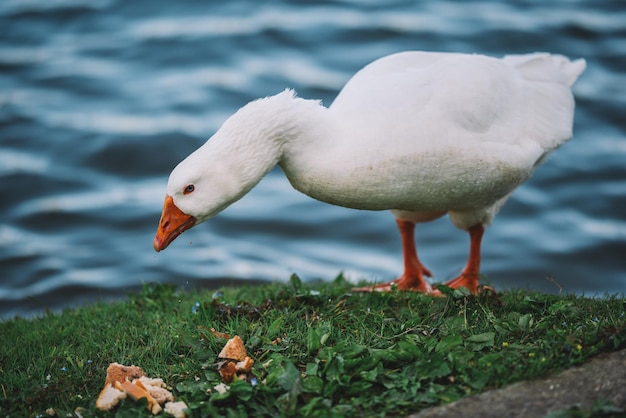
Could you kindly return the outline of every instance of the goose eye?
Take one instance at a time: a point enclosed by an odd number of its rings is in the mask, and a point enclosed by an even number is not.
[[[186,186],[183,191],[183,194],[188,194],[192,193],[195,189],[195,186],[192,184],[190,184]]]

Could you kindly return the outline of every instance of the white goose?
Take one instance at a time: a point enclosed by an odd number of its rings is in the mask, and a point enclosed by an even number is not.
[[[216,215],[250,191],[270,169],[279,164],[294,188],[320,201],[351,208],[367,210],[390,210],[397,220],[403,242],[404,274],[394,281],[356,290],[389,291],[392,287],[438,294],[423,277],[432,275],[418,259],[413,236],[415,223],[430,221],[447,213],[454,225],[470,233],[469,261],[458,277],[446,284],[454,289],[463,286],[475,294],[478,290],[481,240],[484,230],[515,188],[527,180],[546,155],[572,137],[574,102],[570,88],[586,67],[585,60],[571,61],[562,56],[543,53],[506,56],[502,59],[455,53],[402,52],[379,59],[356,73],[328,109],[317,101],[300,99],[290,90],[247,104],[228,119],[212,138],[178,165],[170,175],[163,211],[154,243],[155,251],[162,251],[182,232]]]

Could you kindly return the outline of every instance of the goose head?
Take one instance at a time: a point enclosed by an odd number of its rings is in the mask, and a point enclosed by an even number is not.
[[[220,159],[204,145],[180,163],[171,173],[168,182],[166,195],[161,217],[153,245],[156,252],[164,249],[181,234],[187,230],[213,217],[242,196],[247,191],[235,162],[227,158]]]
[[[153,246],[156,251],[162,251],[183,232],[211,218],[245,195],[279,161],[285,131],[289,131],[290,124],[284,122],[290,120],[287,111],[294,101],[294,93],[288,90],[275,96],[251,102],[232,115],[208,141],[176,166],[169,177],[166,196],[161,217]]]

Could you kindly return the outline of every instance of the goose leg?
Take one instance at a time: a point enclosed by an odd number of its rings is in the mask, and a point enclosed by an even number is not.
[[[391,291],[394,287],[400,290],[409,290],[429,293],[433,293],[433,290],[429,283],[424,279],[424,276],[432,277],[432,273],[421,263],[417,255],[416,247],[414,239],[414,231],[415,225],[413,222],[396,219],[401,235],[403,248],[404,272],[401,277],[393,281],[372,286],[358,288],[354,288],[353,291],[360,292],[370,292],[374,291],[385,292]]]
[[[479,276],[480,266],[480,250],[482,237],[484,232],[484,228],[480,223],[469,228],[470,242],[470,252],[466,266],[458,277],[446,283],[446,286],[453,288],[466,287],[471,293],[476,294],[478,293]]]

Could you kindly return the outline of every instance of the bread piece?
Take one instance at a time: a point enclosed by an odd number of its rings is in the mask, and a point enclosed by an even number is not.
[[[176,418],[186,418],[187,416],[186,412],[183,410],[187,408],[185,402],[180,401],[178,402],[169,402],[165,404],[164,412],[168,414],[172,415]]]
[[[226,393],[230,388],[230,387],[223,383],[220,383],[213,388],[217,393],[222,394]]]
[[[164,383],[163,379],[159,378],[152,378],[145,376],[141,376],[138,380],[142,382],[145,385],[153,386],[161,388],[166,388],[166,384]]]
[[[115,385],[117,389],[124,390],[132,399],[136,401],[142,398],[146,398],[148,401],[148,409],[155,415],[161,412],[162,408],[150,394],[143,388],[139,384],[136,384],[127,380],[122,383],[116,382]]]
[[[254,361],[250,357],[246,356],[243,360],[236,363],[236,368],[237,372],[243,372],[247,373],[251,371]]]
[[[121,400],[126,398],[126,392],[121,390],[116,389],[111,383],[107,383],[100,393],[97,399],[96,404],[96,408],[104,411],[108,411],[113,409]]]
[[[109,383],[113,386],[116,381],[122,383],[128,380],[133,380],[140,377],[145,375],[142,369],[134,365],[130,366],[125,366],[118,363],[111,363],[107,369],[107,375],[105,385]]]
[[[174,398],[171,392],[166,389],[162,379],[151,379],[144,376],[139,379],[135,380],[133,383],[145,390],[151,395],[158,404],[163,405],[169,401],[173,402]],[[150,382],[158,384],[154,385],[150,384]]]
[[[224,359],[228,359],[237,361],[241,361],[245,359],[246,355],[246,351],[243,342],[239,336],[235,336],[228,341],[220,353],[219,352],[218,358]]]
[[[231,383],[234,379],[235,374],[237,370],[235,363],[231,361],[226,361],[218,365],[219,369],[218,369],[224,383]]]

